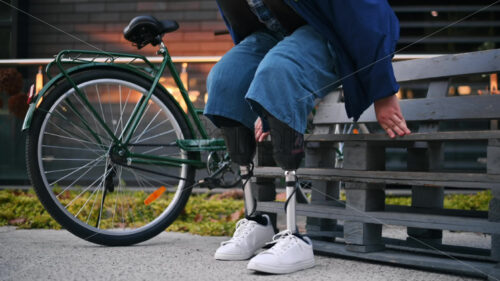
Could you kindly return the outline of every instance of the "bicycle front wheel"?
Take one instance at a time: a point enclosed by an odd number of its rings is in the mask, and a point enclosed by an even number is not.
[[[76,74],[72,78],[85,97],[81,98],[68,81],[63,81],[44,97],[33,118],[27,138],[27,164],[29,175],[39,199],[54,219],[70,232],[88,241],[105,245],[128,245],[144,241],[160,233],[175,220],[184,207],[191,192],[195,171],[193,167],[185,164],[166,166],[158,157],[166,156],[184,159],[194,159],[195,155],[182,151],[176,144],[177,139],[193,138],[181,111],[163,91],[156,89],[148,103],[126,150],[130,153],[148,156],[141,161],[130,162],[130,158],[121,158],[116,152],[117,147],[111,135],[120,139],[127,123],[131,118],[139,100],[146,95],[151,86],[151,81],[125,71],[106,69],[97,69]]]

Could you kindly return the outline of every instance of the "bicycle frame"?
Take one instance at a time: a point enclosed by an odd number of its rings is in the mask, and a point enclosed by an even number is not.
[[[169,53],[165,45],[162,42],[158,54],[163,55],[163,60],[158,68],[141,55],[75,50],[65,50],[60,52],[55,59],[46,67],[46,72],[51,79],[32,101],[23,124],[23,130],[28,129],[33,115],[43,98],[56,83],[64,79],[68,81],[82,101],[113,141],[114,146],[121,150],[120,153],[124,154],[129,164],[133,163],[163,165],[168,166],[179,166],[187,164],[197,168],[203,168],[207,166],[202,160],[195,160],[131,153],[127,148],[130,144],[131,138],[139,123],[153,92],[158,88],[167,94],[168,93],[159,82],[160,78],[167,68],[172,76],[187,106],[187,115],[181,108],[177,102],[172,98],[175,105],[180,109],[195,139],[177,140],[176,144],[182,149],[189,152],[212,151],[225,150],[224,140],[220,139],[209,139],[206,131],[198,116],[199,110],[194,107],[176,69]],[[152,81],[151,87],[146,95],[142,96],[136,105],[120,136],[115,136],[110,128],[93,107],[90,102],[70,76],[76,73],[97,67],[108,67],[119,68],[133,72]],[[132,62],[139,60],[144,62],[148,67],[137,67],[130,64],[119,64],[114,61],[118,59],[128,59]],[[91,133],[98,143],[102,143],[98,134],[82,120],[86,129]],[[51,68],[56,65],[60,73],[52,78],[49,74]],[[67,69],[63,66],[76,63],[76,66]],[[77,107],[70,105],[75,112],[79,112]],[[89,58],[84,58],[80,55],[93,56]],[[195,133],[193,122],[196,127],[198,134]],[[75,54],[77,57],[68,57]]]

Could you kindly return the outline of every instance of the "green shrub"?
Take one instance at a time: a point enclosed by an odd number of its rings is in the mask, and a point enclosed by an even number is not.
[[[244,216],[243,205],[243,200],[227,199],[220,199],[216,196],[210,197],[208,193],[200,195],[192,195],[189,200],[185,208],[175,222],[167,228],[167,231],[188,232],[200,235],[226,236],[231,235],[234,230],[236,221]],[[41,204],[33,191],[4,190],[0,190],[0,226],[12,225],[25,229],[35,228],[50,229],[61,229],[61,226],[54,220],[50,216]],[[85,198],[80,198],[70,207],[78,210],[85,201]],[[134,192],[128,200],[140,200],[143,196],[142,192]],[[163,204],[168,204],[170,199],[155,205],[159,207]],[[142,216],[153,215],[152,211],[148,213],[144,212]],[[133,219],[141,224],[139,216]],[[87,215],[88,211],[84,210],[82,215]]]
[[[186,232],[201,235],[224,236],[231,235],[237,221],[244,216],[244,205],[241,199],[224,198],[216,195],[202,194],[191,196],[185,208],[175,222],[167,228],[167,231]],[[27,229],[32,228],[61,229],[61,226],[50,217],[41,204],[33,191],[0,190],[0,226],[12,225]],[[451,209],[474,210],[488,211],[489,202],[492,197],[491,191],[479,191],[475,194],[454,194],[445,196],[444,207]],[[385,204],[411,206],[411,197],[399,197],[388,196]],[[142,200],[143,194],[136,192],[131,195],[130,200]],[[161,204],[169,204],[170,197],[156,206],[161,209]],[[84,204],[76,202],[74,208],[79,208],[77,204]],[[154,209],[146,214],[153,215]],[[345,195],[341,193],[341,199],[345,199]],[[133,218],[138,221],[141,218]]]

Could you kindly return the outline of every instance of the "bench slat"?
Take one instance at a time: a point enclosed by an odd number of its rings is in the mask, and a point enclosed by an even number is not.
[[[369,260],[377,262],[384,262],[392,264],[405,265],[412,267],[443,271],[457,274],[475,276],[483,278],[487,278],[487,273],[491,271],[496,264],[493,262],[488,262],[465,260],[451,259],[448,257],[441,257],[433,255],[417,254],[411,254],[407,251],[404,251],[388,249],[384,251],[367,253],[354,252],[346,250],[345,245],[340,243],[331,243],[318,240],[313,240],[313,247],[316,252],[324,254],[337,255],[354,258]]]
[[[296,215],[303,216],[330,219],[389,225],[438,229],[496,234],[500,234],[500,222],[489,221],[485,218],[479,218],[457,217],[438,215],[379,211],[371,211],[365,212],[354,210],[351,208],[305,204],[297,204],[296,211]],[[284,203],[280,202],[259,202],[257,205],[257,211],[284,214]]]
[[[500,71],[500,49],[489,50],[467,53],[451,55],[445,55],[432,58],[403,61],[393,63],[393,67],[396,79],[399,82],[433,79],[465,75],[470,75],[496,72]]]
[[[401,100],[400,105],[406,121],[430,121],[453,120],[500,119],[500,96],[496,95],[488,95],[486,96],[461,96],[437,98],[428,98]],[[316,112],[313,123],[318,125],[323,124],[352,123],[352,119],[348,118],[345,111],[344,104],[337,102],[336,95],[328,95],[321,103]],[[372,105],[362,114],[358,122],[363,123],[370,123],[377,122],[373,106]]]
[[[446,187],[493,189],[500,188],[500,175],[495,175],[480,173],[455,173],[433,172],[418,172],[396,171],[368,171],[341,169],[325,168],[301,168],[296,171],[299,178],[332,181],[359,182],[364,183],[374,183],[395,184],[408,185]],[[278,167],[254,167],[254,176],[267,178],[272,177],[283,177],[283,170]]]
[[[475,140],[500,139],[500,130],[484,130],[480,131],[460,131],[446,132],[424,133],[414,133],[405,136],[392,139],[386,134],[376,133],[378,134],[305,134],[305,142],[333,142],[356,141],[375,141],[394,142],[407,141],[411,142],[416,141],[452,141]]]

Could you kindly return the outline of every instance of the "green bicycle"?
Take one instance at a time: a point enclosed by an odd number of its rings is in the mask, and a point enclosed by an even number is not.
[[[38,197],[51,216],[66,229],[77,236],[94,243],[106,245],[130,245],[149,239],[166,229],[178,216],[183,209],[194,185],[217,186],[235,186],[239,181],[238,173],[233,170],[222,139],[210,139],[198,116],[200,111],[193,106],[162,40],[163,34],[177,30],[178,24],[174,21],[159,21],[149,16],[140,16],[133,19],[124,30],[124,37],[140,49],[148,44],[159,45],[158,53],[164,57],[160,66],[155,66],[143,56],[138,55],[102,52],[69,50],[61,51],[47,67],[47,75],[54,69],[59,70],[37,95],[30,98],[30,105],[22,130],[27,130],[26,153],[28,172]],[[174,98],[158,81],[167,67],[187,106],[187,115],[181,108]],[[208,167],[209,178],[199,183],[195,182],[195,170]],[[118,63],[118,60],[141,61],[143,66]],[[202,151],[209,153],[207,161],[200,160]],[[227,172],[237,175],[230,180],[224,179]]]

